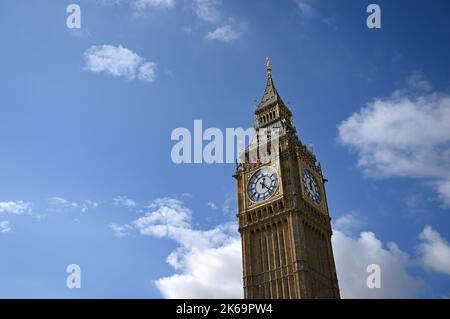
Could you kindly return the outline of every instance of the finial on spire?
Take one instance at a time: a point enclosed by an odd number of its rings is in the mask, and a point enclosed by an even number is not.
[[[266,69],[269,75],[270,73],[271,75],[271,61],[269,57],[266,57]]]

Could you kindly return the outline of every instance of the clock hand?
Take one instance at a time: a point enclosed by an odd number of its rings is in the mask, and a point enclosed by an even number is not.
[[[264,182],[265,180],[264,178],[262,181],[261,179],[260,185],[265,188],[269,189]]]

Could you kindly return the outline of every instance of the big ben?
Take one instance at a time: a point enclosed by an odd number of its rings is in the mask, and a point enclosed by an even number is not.
[[[325,190],[325,179],[322,174],[322,169],[315,156],[301,141],[297,135],[290,108],[285,105],[274,84],[270,59],[266,60],[267,81],[263,96],[255,111],[255,136],[244,151],[235,175],[237,182],[238,212],[239,231],[242,240],[244,297],[261,299],[340,298],[339,290],[331,242],[332,231]],[[266,151],[265,158],[261,155],[261,149]]]

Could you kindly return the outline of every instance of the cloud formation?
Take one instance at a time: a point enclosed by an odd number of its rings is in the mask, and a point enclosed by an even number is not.
[[[177,199],[167,197],[157,199],[151,202],[146,213],[141,217],[125,225],[110,224],[110,228],[114,231],[116,236],[124,237],[129,230],[133,228],[143,235],[171,239],[177,243],[178,247],[169,254],[166,261],[176,271],[173,275],[157,279],[154,283],[158,289],[165,298],[243,298],[240,243],[235,224],[225,224],[206,230],[195,229],[192,225],[192,211]]]
[[[96,208],[99,206],[99,203],[95,201],[89,200],[85,200],[81,205],[81,211],[84,213],[91,209],[95,209]]]
[[[426,269],[433,271],[438,272],[445,274],[450,275],[450,245],[438,232],[434,230],[431,226],[427,225],[421,233],[419,237],[423,242],[417,247],[417,251],[419,256],[419,261],[420,265]]]
[[[98,73],[104,73],[116,77],[122,77],[129,81],[131,81],[137,78],[146,82],[154,82],[156,78],[157,63],[153,62],[149,62],[134,52],[120,45],[119,46],[107,45],[101,45],[99,46],[92,46],[84,52],[85,65],[84,69],[91,72]]]
[[[193,249],[185,251],[181,257],[176,255],[179,272],[174,275],[162,278],[156,281],[156,285],[164,297],[173,299],[178,298],[216,298],[220,299],[237,298],[243,298],[242,282],[241,277],[242,277],[241,244],[239,238],[233,238],[227,243],[215,248],[199,249]],[[168,259],[168,263],[174,263],[170,260],[175,256],[170,255]]]
[[[394,243],[388,243],[386,249],[380,240],[376,238],[375,234],[371,232],[362,232],[356,237],[348,235],[341,231],[333,230],[332,242],[340,290],[342,298],[414,298],[422,290],[423,286],[421,279],[411,276],[406,269],[410,261],[408,255],[404,252]],[[367,267],[373,264],[379,265],[381,270],[381,287],[378,289],[371,289],[367,287],[366,281],[368,276]]]
[[[66,208],[78,208],[79,206],[78,204],[74,202],[70,202],[67,200],[63,198],[59,197],[51,197],[49,198],[48,199],[48,204],[53,207]]]
[[[107,226],[114,232],[114,236],[119,237],[119,238],[127,236],[132,228],[132,226],[128,225],[129,224],[119,225],[115,223],[112,223]]]
[[[242,35],[244,31],[244,25],[236,23],[235,19],[226,15],[223,9],[221,0],[190,0],[190,4],[192,12],[200,23],[199,25],[205,25],[209,28],[214,27],[203,38],[209,41],[218,41],[226,43],[231,43]],[[103,67],[104,63],[94,62],[94,65],[100,64],[100,67],[89,67],[94,72],[101,72],[105,71],[111,75],[116,76],[123,76],[130,80],[136,78],[153,83],[156,67],[154,62],[143,63],[142,67],[135,67],[137,57],[127,52],[116,52],[112,53],[112,48],[103,48],[104,51],[108,51],[106,55],[114,55],[115,59],[120,55],[122,59],[128,60],[127,67],[123,64],[119,64],[125,68],[120,71],[117,70],[117,66]],[[173,9],[176,5],[176,0],[98,0],[100,4],[107,5],[113,5],[128,4],[134,11],[135,15],[143,15],[148,9]],[[193,30],[193,26],[189,25],[182,28],[186,33],[191,34]],[[305,5],[299,4],[299,7],[304,7]],[[115,51],[122,51],[115,47]],[[101,60],[106,60],[103,56]]]
[[[356,218],[355,218],[354,214],[348,213],[343,215],[336,219],[333,223],[333,228],[341,231],[347,234],[352,234],[356,231],[362,228],[363,222]]]
[[[174,7],[175,5],[175,0],[132,0],[130,1],[135,8],[143,10],[144,9],[157,7],[155,8],[161,8],[170,9]]]
[[[220,1],[218,0],[194,0],[194,9],[196,14],[198,18],[206,22],[214,23],[219,21],[222,15],[219,9]]]
[[[5,220],[0,220],[0,234],[5,234],[11,232],[11,227],[9,223],[9,221]]]
[[[167,256],[166,262],[174,269],[174,274],[156,280],[155,285],[165,298],[242,298],[242,269],[240,237],[235,223],[222,224],[210,229],[202,230],[193,228],[192,211],[177,199],[167,197],[157,199],[150,204],[146,213],[139,218],[124,225],[110,225],[117,236],[122,237],[128,232],[134,229],[142,235],[172,239],[179,246]],[[383,244],[373,232],[362,232],[357,235],[351,233],[362,224],[348,213],[342,218],[337,220],[333,227],[334,234],[332,241],[342,298],[408,298],[417,297],[424,288],[424,284],[421,279],[410,274],[407,269],[417,264],[417,260],[412,259],[393,242]],[[422,244],[418,247],[420,261],[429,269],[442,272],[447,267],[449,250],[448,243],[430,228],[425,228],[421,236]],[[376,264],[381,267],[381,289],[371,289],[367,287],[366,282],[368,276],[367,265]]]
[[[23,201],[3,201],[5,202],[0,202],[0,213],[19,215],[26,213],[30,213],[32,211],[31,206],[31,204]]]
[[[229,43],[237,39],[241,34],[241,32],[234,26],[230,24],[226,24],[228,25],[221,26],[209,32],[205,37],[205,39],[213,41],[215,40],[227,43]]]
[[[218,209],[217,205],[213,202],[211,202],[213,201],[209,202],[208,201],[207,206],[213,210],[217,210]]]
[[[240,243],[236,233],[235,224],[220,225],[210,230],[197,230],[192,227],[192,211],[185,207],[181,201],[171,198],[162,198],[154,201],[149,206],[150,210],[142,217],[134,221],[133,224],[141,234],[153,236],[160,238],[170,238],[178,243],[179,247],[168,256],[167,262],[178,272],[174,275],[158,279],[155,284],[165,298],[242,298]]]
[[[376,98],[340,124],[338,128],[339,141],[357,154],[358,164],[368,177],[400,177],[421,179],[436,190],[439,197],[444,205],[450,206],[450,95],[442,92],[433,91],[430,84],[416,71],[406,79],[406,89],[394,91],[388,98]]]
[[[175,0],[99,0],[99,3],[105,5],[114,5],[127,4],[132,8],[139,11],[140,10],[144,10],[153,8],[166,9],[171,9],[175,6],[176,2]]]
[[[315,10],[313,7],[312,2],[314,1],[310,0],[294,0],[294,1],[297,6],[299,10],[301,15],[305,17],[310,17],[315,14]]]
[[[143,235],[147,235],[162,238],[169,238],[177,242],[185,249],[200,249],[212,247],[218,247],[228,240],[232,230],[231,225],[221,225],[209,230],[197,230],[192,228],[192,213],[190,209],[185,207],[183,203],[177,199],[165,197],[154,200],[149,206],[149,211],[139,218],[132,222],[135,228]]]
[[[87,212],[89,210],[97,208],[99,205],[99,203],[95,201],[91,200],[85,200],[79,203],[75,202],[72,202],[66,199],[59,197],[51,197],[47,199],[49,206],[47,211],[56,212],[75,210],[75,209],[79,210],[83,213]]]
[[[118,196],[114,198],[113,199],[113,205],[119,207],[125,207],[132,208],[137,206],[138,205],[137,202],[125,196]]]
[[[193,5],[196,16],[201,21],[215,27],[207,33],[204,37],[205,40],[212,41],[217,41],[227,43],[231,43],[240,37],[243,33],[244,29],[243,24],[236,23],[235,19],[231,17],[228,17],[223,13],[223,9],[221,8],[222,2],[221,0],[194,0]],[[192,30],[189,27],[187,30]]]

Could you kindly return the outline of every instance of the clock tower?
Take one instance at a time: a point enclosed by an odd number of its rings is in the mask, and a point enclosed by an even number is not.
[[[284,104],[273,82],[270,60],[266,59],[267,81],[263,96],[255,111],[255,136],[241,155],[241,159],[236,170],[239,230],[242,241],[244,298],[340,298],[331,241],[332,231],[324,185],[326,181],[315,155],[298,138],[292,118],[291,110]]]

